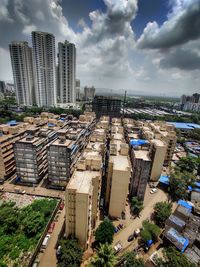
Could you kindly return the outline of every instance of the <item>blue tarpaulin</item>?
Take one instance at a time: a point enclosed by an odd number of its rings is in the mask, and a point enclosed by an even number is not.
[[[142,139],[131,139],[130,141],[130,145],[133,146],[141,146],[149,143],[147,142],[149,141]]]
[[[200,182],[195,182],[195,185],[198,187],[200,187]]]
[[[55,126],[55,124],[49,123],[48,122],[48,126],[51,127]]]
[[[16,120],[12,120],[8,122],[7,121],[7,125],[13,126],[17,125],[17,124]]]
[[[192,210],[192,205],[186,201],[182,200],[179,200],[178,203],[178,205],[180,205],[190,210]]]
[[[189,244],[189,240],[181,235],[180,233],[173,228],[170,228],[167,233],[167,236],[173,243],[178,249],[180,249],[181,253],[182,251],[183,253]],[[174,241],[176,240],[177,242]]]
[[[200,192],[200,188],[193,188],[193,191]]]
[[[166,185],[169,185],[169,177],[164,175],[161,175],[159,179],[159,182]]]
[[[175,126],[175,128],[180,129],[189,129],[187,130],[192,129],[190,130],[195,129],[200,129],[200,125],[199,124],[189,123],[175,122],[169,122],[167,123],[171,124]]]
[[[146,243],[149,248],[153,243],[153,241],[152,240],[148,240]]]

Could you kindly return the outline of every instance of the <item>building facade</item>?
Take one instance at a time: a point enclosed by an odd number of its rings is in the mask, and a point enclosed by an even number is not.
[[[58,102],[61,103],[75,103],[76,101],[76,48],[74,44],[67,41],[67,40],[63,43],[59,42],[58,47],[58,77],[59,81],[58,96]]]
[[[40,107],[47,107],[56,105],[56,67],[55,44],[55,36],[49,33],[34,31],[32,34],[33,57],[34,73],[35,86],[36,104]]]
[[[95,87],[94,86],[90,87],[85,86],[84,89],[84,100],[88,101],[89,100],[93,100],[95,95]]]
[[[76,100],[79,101],[80,101],[81,97],[80,96],[80,80],[78,79],[76,79]]]
[[[29,47],[27,42],[19,41],[17,42],[13,42],[9,45],[11,61],[14,81],[15,90],[16,94],[16,98],[19,105],[30,106],[32,106],[35,102],[35,92],[34,87],[33,72],[32,53],[32,49]]]

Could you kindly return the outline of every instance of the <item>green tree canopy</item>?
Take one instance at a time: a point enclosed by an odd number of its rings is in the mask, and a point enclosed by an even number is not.
[[[166,202],[157,202],[154,206],[154,219],[157,225],[161,226],[162,227],[163,227],[166,220],[171,214],[172,210],[172,204],[168,202],[164,201]]]
[[[61,247],[61,253],[58,259],[58,267],[79,267],[82,261],[83,251],[81,247],[79,245],[76,239],[62,239],[59,243],[59,244]]]
[[[174,247],[169,247],[164,250],[164,260],[160,258],[157,260],[158,264],[159,267],[195,267],[196,265],[190,262],[185,255],[176,250]]]
[[[131,210],[133,214],[139,215],[143,208],[144,208],[143,203],[142,201],[138,200],[138,198],[136,197],[132,197],[131,202]]]
[[[143,230],[141,232],[141,236],[144,242],[148,242],[146,241],[151,240],[156,241],[160,233],[160,228],[156,225],[154,223],[150,223],[148,220],[144,220],[146,221],[143,221],[142,226],[143,224]]]
[[[181,159],[177,162],[177,166],[181,172],[187,171],[185,172],[193,173],[196,169],[197,171],[198,166],[198,162],[196,158],[188,156],[189,157],[185,157],[179,158]]]
[[[117,258],[114,253],[112,246],[107,243],[103,244],[100,244],[100,246],[98,250],[96,255],[93,257],[89,266],[92,267],[96,266],[101,267],[111,267],[115,266],[116,262],[117,262]]]
[[[138,259],[136,258],[136,254],[133,252],[128,252],[124,254],[122,262],[119,266],[122,267],[145,267],[145,265],[142,259]]]
[[[182,172],[178,170],[176,170],[170,174],[169,183],[169,190],[171,194],[172,197],[176,199],[177,198],[189,199],[188,198],[188,186],[192,186],[194,183],[196,179],[196,177],[191,173],[184,171]]]
[[[100,243],[102,244],[106,243],[111,244],[113,241],[114,230],[115,228],[113,224],[110,220],[106,218],[106,219],[100,224],[95,232],[95,240],[99,245]]]

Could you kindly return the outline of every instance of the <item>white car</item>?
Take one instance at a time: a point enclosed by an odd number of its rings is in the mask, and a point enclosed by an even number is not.
[[[157,188],[152,188],[154,189],[151,189],[150,193],[153,194],[157,192]]]
[[[115,253],[118,253],[122,248],[122,244],[119,242],[117,242],[114,247]]]

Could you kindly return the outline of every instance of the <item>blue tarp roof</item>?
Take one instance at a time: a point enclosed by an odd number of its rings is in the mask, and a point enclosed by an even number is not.
[[[51,127],[55,126],[55,124],[49,123],[48,122],[48,126]]]
[[[175,122],[169,122],[167,123],[171,124],[175,126],[175,128],[180,129],[194,129],[199,128],[200,130],[200,126],[199,124],[189,123]]]
[[[143,139],[131,139],[130,141],[130,145],[135,146],[139,146],[144,145],[148,143],[148,141]]]
[[[193,188],[193,191],[200,192],[200,188]]]
[[[178,203],[178,205],[180,205],[190,210],[192,210],[192,205],[186,201],[182,200],[179,200]]]
[[[159,182],[165,184],[165,185],[169,185],[169,177],[167,176],[161,175],[159,179]]]
[[[184,227],[185,226],[185,222],[176,216],[172,214],[171,216],[170,214],[169,220],[175,224],[181,227]]]
[[[168,232],[167,231],[167,235],[169,238],[170,236],[172,240],[176,240],[178,241],[177,248],[178,248],[182,251],[180,252],[184,252],[187,247],[189,244],[189,240],[181,235],[180,233],[173,228],[170,228]],[[174,245],[177,245],[175,244],[177,243],[173,242]]]
[[[198,187],[200,187],[200,182],[195,182],[195,185]]]
[[[16,120],[12,120],[8,122],[7,121],[7,125],[13,126],[17,125],[17,124]]]
[[[153,241],[152,240],[148,240],[146,243],[149,248],[153,243]]]

